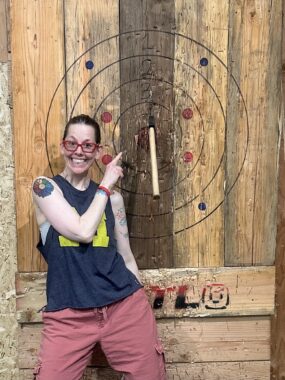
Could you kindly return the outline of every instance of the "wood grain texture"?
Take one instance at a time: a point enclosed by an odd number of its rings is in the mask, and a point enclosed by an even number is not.
[[[278,216],[277,233],[276,256],[276,311],[272,321],[272,349],[271,356],[272,380],[282,380],[285,376],[285,363],[284,359],[285,355],[285,326],[284,322],[285,318],[285,300],[284,296],[285,292],[285,227],[285,162],[284,137],[284,132],[282,136],[279,160],[279,176],[278,199]],[[283,70],[283,85],[285,85],[285,73]],[[285,31],[283,28],[283,37],[285,37]],[[284,59],[285,57],[285,51],[284,53]]]
[[[266,361],[270,359],[270,317],[239,317],[235,318],[187,319],[176,320],[162,319],[157,322],[159,334],[163,344],[167,363],[196,363],[217,362],[222,361],[226,362],[247,361]],[[27,325],[23,325],[19,333],[19,344],[21,348],[18,360],[19,364],[19,368],[31,368],[35,365],[40,341],[41,324],[31,324]]]
[[[225,123],[225,117],[227,97],[227,72],[215,55],[227,65],[228,23],[228,1],[205,1],[201,2],[180,0],[175,2],[176,22],[176,30],[175,71],[174,75],[175,89],[175,129],[177,133],[181,127],[181,135],[177,142],[177,149],[175,162],[177,173],[175,192],[175,215],[174,219],[175,247],[175,267],[196,266],[203,267],[224,265],[224,238],[223,234],[224,222],[223,210],[224,188],[224,152],[226,128]],[[190,120],[183,117],[183,110],[189,108],[193,109],[193,116]],[[188,163],[182,158],[187,150],[193,154],[193,161]],[[199,62],[203,58],[208,60],[208,65],[204,66]],[[202,202],[206,205],[206,209],[202,210],[197,207]]]
[[[8,60],[9,45],[8,44],[8,34],[10,21],[8,5],[9,5],[9,1],[7,0],[1,0],[0,3],[0,62],[7,62]]]
[[[109,368],[87,368],[85,371],[83,376],[81,380],[121,380],[122,376],[122,375],[117,373],[111,369]],[[19,380],[34,380],[33,369],[21,369],[20,372],[19,376]]]
[[[185,317],[230,316],[253,315],[272,315],[274,311],[274,277],[275,267],[260,267],[258,268],[225,268],[209,269],[153,270],[142,271],[141,275],[149,301],[153,308],[157,318],[171,317],[180,318]],[[45,273],[18,273],[16,282],[18,321],[22,323],[37,322],[41,321],[41,315],[38,311],[46,304],[45,291],[45,285],[46,277]]]
[[[216,380],[249,380],[247,379],[256,380],[270,380],[270,373],[269,369],[270,365],[269,361],[244,361],[242,362],[234,362],[228,363],[222,362],[212,363],[214,362],[199,364],[201,363],[192,363],[184,364],[178,363],[166,365],[168,380],[195,380],[199,379]],[[109,368],[99,369],[101,368],[89,368],[86,370],[82,380],[121,380],[121,375],[117,374]],[[24,369],[20,371],[20,380],[34,380],[30,369]]]
[[[160,31],[171,32],[175,25],[174,12],[174,0],[125,0],[120,3],[120,67],[121,87],[120,91],[121,101],[121,149],[126,151],[126,160],[130,167],[122,181],[123,194],[125,201],[132,248],[140,268],[173,267],[173,195],[172,191],[173,179],[173,134],[173,75],[174,35]],[[148,145],[148,131],[149,117],[152,113],[155,121],[157,161],[160,191],[161,195],[160,200],[153,200],[151,174],[151,166],[150,153]],[[134,30],[138,32],[129,33]]]
[[[102,123],[104,152],[112,155],[118,150],[133,144],[133,135],[129,137],[134,114],[120,117],[132,102],[148,101],[149,88],[167,107],[161,113],[161,132],[170,131],[170,137],[161,141],[161,154],[169,168],[160,178],[163,184],[182,180],[175,191],[175,204],[166,190],[159,204],[140,202],[129,207],[129,214],[148,211],[147,229],[153,229],[153,216],[160,211],[167,215],[156,219],[155,234],[166,232],[168,236],[173,232],[172,207],[177,208],[174,222],[176,235],[174,249],[171,239],[153,239],[149,246],[139,242],[135,251],[140,267],[187,266],[222,266],[226,254],[226,265],[237,265],[237,269],[194,270],[144,272],[150,301],[153,307],[156,299],[154,287],[165,290],[164,307],[155,309],[166,348],[169,374],[175,379],[241,379],[269,379],[269,351],[270,329],[268,317],[239,318],[241,314],[273,314],[274,268],[241,269],[240,265],[273,264],[275,248],[277,176],[280,58],[281,0],[208,1],[141,1],[136,8],[133,2],[121,1],[129,6],[128,20],[121,18],[121,30],[155,26],[189,36],[204,44],[228,65],[229,77],[215,59],[204,69],[197,64],[189,69],[183,63],[201,56],[201,46],[177,36],[174,44],[172,38],[148,38],[147,34],[138,34],[134,41],[125,41],[124,52],[135,55],[141,48],[150,53],[157,45],[164,56],[177,58],[174,64],[165,59],[162,64],[155,60],[125,60],[120,69],[120,37],[110,38],[119,32],[119,1],[31,0],[11,0],[12,22],[14,122],[16,167],[18,242],[19,251],[18,270],[30,272],[47,269],[34,248],[38,237],[38,230],[32,216],[30,189],[33,178],[40,174],[51,174],[45,148],[47,142],[52,168],[56,171],[61,167],[58,152],[58,144],[66,117],[79,112],[91,113],[100,121],[101,114],[107,110],[112,116],[111,123]],[[272,361],[275,379],[285,377],[284,361],[283,306],[284,281],[282,213],[278,227],[278,316],[274,326],[275,336]],[[18,309],[20,322],[40,321],[37,311],[44,304],[45,274],[29,273],[20,279]],[[192,205],[186,212],[181,206],[204,185],[205,178],[213,174],[226,140],[226,164],[214,178],[212,184],[214,191],[205,190],[200,197],[209,206],[222,199],[224,179],[226,192],[230,191],[223,210],[223,205],[202,222],[190,229],[184,229],[201,216],[201,211]],[[225,309],[207,309],[201,301],[204,284],[220,283],[230,290],[230,302]],[[20,345],[25,347],[26,340],[35,346],[24,354],[34,359],[39,341],[39,325],[23,325],[23,332],[27,332]],[[186,151],[201,152],[200,165],[193,174],[186,170],[182,155]],[[181,118],[181,111],[189,103],[203,115],[191,121],[196,128],[188,128],[188,121]],[[85,377],[116,379],[116,375],[110,370],[89,368]],[[223,127],[223,117],[209,89],[208,81],[216,88],[221,107],[226,110],[227,128]],[[126,86],[119,88],[123,82],[134,79],[141,75],[141,84],[129,94]],[[134,228],[131,220],[131,233],[145,237],[146,229],[138,222]],[[175,308],[181,284],[188,287],[179,309]],[[148,191],[143,171],[139,179],[142,192]],[[240,86],[247,109],[246,113],[236,85]],[[92,175],[95,179],[100,178],[101,163]],[[93,60],[94,69],[86,70],[86,60]],[[181,318],[212,315],[225,318]],[[177,155],[176,169],[171,160],[172,151]],[[224,295],[221,284],[213,297]],[[249,141],[246,133],[247,125],[246,115],[249,117]],[[205,75],[192,75],[193,67]],[[51,107],[51,99],[59,82],[59,87]],[[141,120],[147,121],[147,113],[144,108]],[[132,159],[146,160],[143,155],[137,157],[132,153]],[[122,138],[121,126],[128,126]],[[180,318],[163,321],[164,316]],[[279,207],[284,208],[282,192]],[[204,127],[202,135],[197,132],[198,127]],[[1,2],[0,17],[5,13]],[[27,380],[31,373],[22,371]],[[125,103],[124,108],[120,103],[120,94]],[[176,123],[173,127],[170,111]],[[175,80],[174,92],[170,84]],[[172,17],[175,6],[176,20]]]
[[[138,2],[138,7],[126,5],[126,13],[121,12],[121,25],[119,30],[119,4],[117,0],[82,2],[67,0],[63,9],[63,1],[51,2],[12,2],[13,36],[13,83],[17,198],[19,247],[19,270],[29,271],[46,269],[35,249],[38,233],[31,206],[30,185],[34,177],[40,174],[50,174],[49,163],[55,173],[61,168],[58,147],[66,112],[68,116],[81,112],[91,113],[99,120],[103,112],[110,112],[113,121],[102,123],[104,152],[112,155],[124,147],[133,151],[124,158],[132,163],[139,162],[126,176],[126,195],[132,245],[140,267],[222,266],[226,252],[226,265],[273,264],[275,238],[278,119],[278,104],[275,100],[280,92],[278,85],[278,59],[280,40],[272,37],[278,34],[281,18],[280,1],[232,2],[229,9],[227,0],[211,2],[177,1]],[[148,104],[151,89],[153,100],[164,104],[157,119],[163,120],[159,137],[161,145],[159,160],[168,168],[160,178],[163,194],[159,203],[139,201],[147,192],[147,173],[144,169],[146,158],[142,148],[138,157],[134,133],[129,134],[133,126],[135,131],[140,128],[135,119],[146,125],[147,110],[137,106],[138,101]],[[187,149],[200,157],[194,171],[186,169],[182,154]],[[181,118],[181,110],[190,103],[200,116],[193,119],[193,128],[186,128],[192,123]],[[126,31],[137,27],[157,30],[151,36],[142,32],[131,36]],[[208,54],[209,64],[205,69],[197,61],[204,52]],[[100,178],[104,165],[100,163],[92,175],[96,179]],[[129,202],[138,183],[142,193],[133,201]],[[250,140],[246,137],[247,124],[246,115],[250,116]],[[207,210],[199,210],[196,204],[201,201],[206,202]],[[227,194],[225,213],[223,209],[224,180]],[[227,128],[225,132],[222,109],[227,111]],[[223,151],[226,140],[226,174],[224,170]],[[144,51],[144,57],[129,59],[125,54],[133,56]],[[175,55],[173,41],[175,22],[177,26]],[[247,107],[247,115],[240,93],[236,90],[239,85]],[[125,42],[114,36],[120,32],[125,33]],[[87,69],[85,64],[90,59],[94,64],[93,69]],[[150,58],[152,53],[164,55],[163,59]],[[135,84],[132,91],[125,84],[128,80]],[[66,66],[64,66],[64,31],[65,27],[65,44]],[[228,19],[231,32],[228,45]],[[229,55],[228,76],[225,64]],[[166,28],[170,33],[157,33]],[[138,119],[135,116],[134,108],[138,110]],[[126,103],[120,106],[120,97]],[[138,75],[141,82],[135,85]],[[192,40],[186,39],[182,36],[191,36]],[[173,151],[176,155],[174,169]],[[204,128],[202,134],[196,131]],[[189,203],[192,196],[197,198]],[[49,154],[47,158],[45,143]],[[125,127],[120,127],[122,120]]]
[[[62,1],[58,0],[37,1],[36,0],[11,1],[12,31],[12,48],[13,52],[12,69],[14,137],[15,147],[15,163],[18,246],[18,271],[46,270],[43,260],[35,248],[39,234],[33,213],[31,197],[31,187],[33,179],[41,174],[50,175],[46,146],[46,120],[52,97],[56,87],[63,75],[64,71],[63,38],[63,16]],[[63,89],[54,103],[53,112],[50,116],[50,121],[53,127],[52,135],[53,141],[48,143],[48,151],[51,159],[56,167],[59,159],[57,154],[61,131],[59,126],[63,126],[65,119],[65,98]]]
[[[285,317],[285,254],[284,256],[285,248],[285,178],[284,174],[285,166],[285,145],[284,132],[285,122],[283,112],[282,128],[282,136],[280,153],[279,158],[279,174],[278,197],[277,233],[276,258],[276,312],[272,322],[272,353],[271,358],[272,380],[279,380],[285,378],[285,363],[284,359],[285,355],[285,327],[284,323]],[[283,21],[283,28],[282,35],[283,39],[282,60],[282,78],[283,100],[283,111],[284,113],[284,99],[285,77],[285,25]],[[283,0],[283,14],[284,16],[285,5],[285,1]]]
[[[114,126],[120,115],[119,66],[119,42],[118,38],[119,28],[119,0],[96,1],[84,0],[79,3],[75,0],[66,0],[65,6],[66,63],[67,73],[65,78],[67,89],[67,118],[83,113],[95,118],[101,127],[101,136],[103,148],[102,155],[107,154],[114,156],[114,146],[118,147],[119,137],[119,126]],[[105,168],[103,163],[99,162],[92,170],[93,179],[99,181]],[[100,119],[104,112],[109,112],[112,116],[112,122],[105,123]],[[87,62],[92,63],[93,67],[89,69],[85,66]]]
[[[240,176],[228,196],[226,201],[225,238],[226,265],[270,265],[274,262],[276,230],[277,163],[278,153],[279,119],[281,100],[280,74],[281,30],[281,1],[261,1],[230,2],[229,70],[239,86],[245,102],[247,113],[237,97],[236,85],[232,79],[229,83],[228,108],[227,119],[227,159],[226,164],[227,182],[226,191],[229,192],[229,184],[233,182],[232,173],[240,171]],[[247,116],[248,117],[249,135],[245,145],[240,143],[247,132]]]

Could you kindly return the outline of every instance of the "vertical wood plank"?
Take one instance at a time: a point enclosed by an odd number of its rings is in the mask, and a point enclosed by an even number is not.
[[[224,245],[223,238],[224,162],[224,149],[226,129],[225,120],[227,89],[227,72],[224,66],[227,62],[228,20],[228,1],[206,1],[202,2],[179,0],[176,3],[176,14],[177,30],[175,59],[175,131],[181,130],[177,145],[177,155],[176,164],[177,176],[175,190],[175,217],[174,221],[175,243],[175,266],[223,266]],[[189,108],[193,111],[193,116],[189,119],[182,113]],[[190,152],[194,159],[189,162],[184,157]],[[209,63],[204,65],[205,58]]]
[[[268,65],[264,69],[266,70],[265,85],[266,92],[261,91],[261,105],[265,100],[264,107],[264,120],[263,127],[260,134],[260,144],[257,151],[258,163],[256,173],[256,182],[258,185],[255,197],[254,228],[253,253],[253,261],[254,265],[272,265],[275,261],[277,222],[278,180],[279,146],[283,120],[281,120],[282,110],[284,106],[282,99],[282,0],[268,2],[268,8],[265,8],[265,12],[269,17],[267,26],[268,30],[269,47],[268,52]],[[261,205],[265,206],[263,211]]]
[[[120,67],[121,83],[121,144],[122,150],[126,150],[126,158],[129,168],[122,182],[123,193],[126,200],[126,207],[132,248],[137,259],[140,268],[149,268],[168,267],[173,265],[172,253],[173,249],[172,237],[173,223],[173,131],[173,75],[174,37],[172,33],[174,26],[174,0],[155,1],[151,0],[125,0],[120,3],[120,51],[121,63]],[[157,151],[157,159],[161,200],[153,200],[150,159],[150,154],[147,145],[149,140],[142,137],[148,135],[149,116],[152,112],[155,120]]]
[[[12,47],[13,53],[12,72],[14,114],[15,167],[16,183],[18,250],[18,271],[29,271],[42,270],[46,268],[40,255],[35,248],[39,234],[33,214],[31,198],[31,187],[33,179],[40,174],[50,175],[47,150],[51,153],[54,148],[50,143],[46,150],[46,120],[52,97],[57,85],[64,73],[63,34],[63,5],[61,0],[49,0],[45,1],[29,0],[18,1],[12,0],[11,5],[12,27]],[[54,104],[54,110],[51,123],[54,127],[52,134],[55,147],[59,144],[60,126],[64,124],[65,98],[63,88]],[[59,160],[54,154],[53,159]]]
[[[279,179],[278,210],[277,244],[276,251],[276,312],[272,322],[272,345],[271,356],[272,380],[282,379],[285,375],[285,364],[284,360],[285,352],[285,326],[284,322],[285,314],[285,303],[284,299],[285,289],[285,258],[284,254],[285,238],[285,177],[283,173],[285,169],[284,150],[284,136],[282,137],[279,162],[279,170],[280,174]]]
[[[246,156],[238,180],[227,198],[225,224],[225,239],[226,265],[253,265],[257,264],[271,265],[274,261],[276,226],[277,163],[278,149],[280,99],[281,89],[280,84],[281,22],[281,1],[261,1],[230,2],[230,17],[229,60],[230,72],[235,78],[243,95],[247,110],[249,133]],[[236,91],[231,80],[229,85],[227,125],[227,182],[232,183],[232,173],[238,171],[237,167],[242,160],[244,148],[239,142],[247,129],[247,123],[245,111],[236,97]],[[230,191],[227,184],[226,191]]]
[[[73,0],[65,0],[66,63],[67,71],[66,77],[67,95],[67,118],[83,113],[88,114],[96,119],[100,123],[103,148],[103,155],[115,156],[114,145],[118,148],[119,134],[119,126],[114,124],[119,117],[120,108],[119,75],[119,48],[118,44],[119,22],[119,0],[108,0],[104,1],[88,0],[77,1]],[[92,172],[93,178],[98,181],[104,168],[102,161]],[[106,113],[112,117],[111,121],[100,119]]]
[[[285,378],[285,363],[284,359],[285,355],[285,326],[284,322],[285,318],[285,300],[284,296],[285,292],[285,256],[284,254],[285,240],[285,169],[284,129],[285,123],[284,114],[283,112],[282,129],[282,137],[280,146],[279,163],[278,199],[277,229],[276,248],[276,258],[275,262],[276,268],[276,299],[275,297],[276,311],[272,321],[272,334],[271,357],[272,380],[276,380]],[[284,90],[285,82],[285,26],[283,22],[282,38],[283,39],[282,60],[282,85]],[[282,1],[283,9],[283,14],[285,9],[285,0]],[[283,108],[284,106],[284,92],[283,93]]]
[[[7,62],[8,58],[8,29],[9,23],[8,6],[8,0],[1,0],[0,3],[0,62]]]

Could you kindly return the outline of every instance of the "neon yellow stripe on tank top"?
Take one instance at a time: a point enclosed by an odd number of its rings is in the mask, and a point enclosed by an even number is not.
[[[96,235],[93,238],[92,242],[92,246],[97,247],[108,247],[109,241],[109,236],[107,235],[106,218],[106,214],[104,213],[102,217],[101,221],[98,227]],[[59,243],[61,247],[78,247],[80,244],[77,242],[69,239],[61,235],[59,237]]]

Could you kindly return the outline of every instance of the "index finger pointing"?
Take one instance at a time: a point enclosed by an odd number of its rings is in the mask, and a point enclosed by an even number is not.
[[[121,158],[123,153],[121,151],[111,162],[115,164],[119,163],[118,162]]]

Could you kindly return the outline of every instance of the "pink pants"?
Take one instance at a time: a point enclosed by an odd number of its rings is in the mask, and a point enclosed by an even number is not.
[[[112,368],[125,374],[124,380],[166,380],[163,350],[157,334],[156,322],[143,288],[139,290],[132,295],[120,301],[106,307],[78,310],[80,309],[66,309],[54,312],[43,312],[43,319],[44,325],[38,365],[34,370],[35,380],[80,380],[85,369],[90,359],[95,345],[99,342]]]

